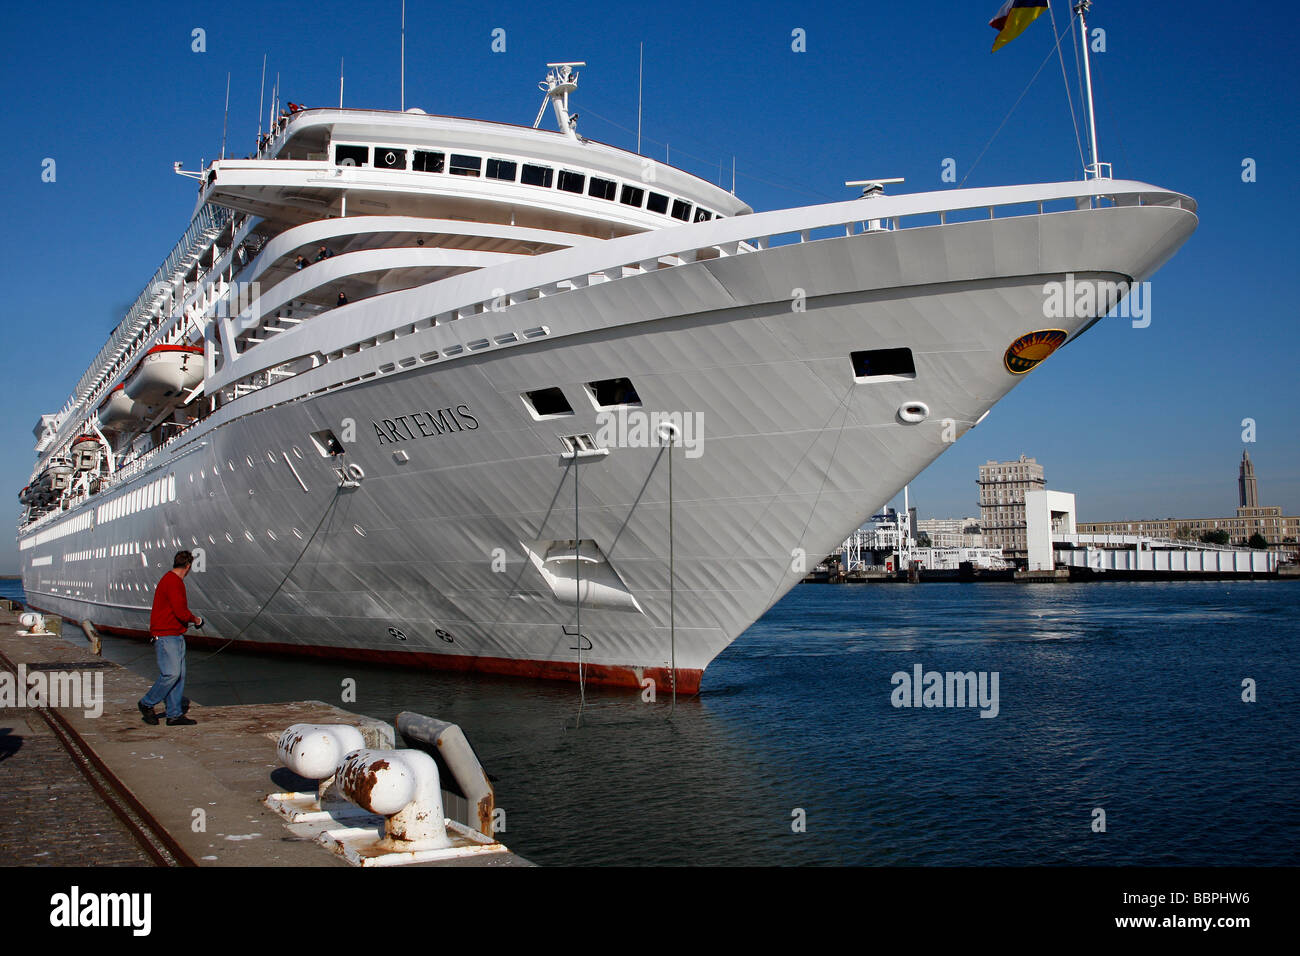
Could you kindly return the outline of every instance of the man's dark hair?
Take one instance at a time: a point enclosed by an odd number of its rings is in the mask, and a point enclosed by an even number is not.
[[[176,553],[173,563],[173,568],[176,569],[188,567],[192,564],[193,557],[190,551],[183,550]]]

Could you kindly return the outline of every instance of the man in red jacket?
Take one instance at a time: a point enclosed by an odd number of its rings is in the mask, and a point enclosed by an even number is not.
[[[166,725],[171,726],[197,724],[183,713],[183,693],[185,678],[185,630],[191,623],[196,627],[202,627],[202,619],[192,614],[187,605],[184,579],[191,570],[192,554],[184,549],[175,555],[172,570],[165,574],[156,587],[150,622],[150,631],[155,644],[160,677],[137,705],[146,724],[157,725],[159,721],[153,707],[160,701],[166,700]]]

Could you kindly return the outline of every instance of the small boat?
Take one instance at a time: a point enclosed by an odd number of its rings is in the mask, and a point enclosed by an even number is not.
[[[141,425],[144,411],[138,408],[136,402],[125,393],[125,384],[118,384],[99,407],[98,416],[100,427],[106,431],[120,432]]]
[[[91,434],[82,434],[74,438],[70,446],[70,451],[75,455],[82,452],[91,451],[97,451],[101,450],[101,442],[98,436]]]
[[[136,402],[153,409],[177,404],[204,380],[203,347],[197,346],[159,344],[149,349],[124,383],[126,395]]]

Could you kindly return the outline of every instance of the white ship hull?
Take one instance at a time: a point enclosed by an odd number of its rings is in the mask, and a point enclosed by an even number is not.
[[[21,537],[24,584],[31,605],[112,632],[146,634],[153,588],[179,548],[202,549],[201,568],[187,578],[190,607],[207,620],[203,636],[268,649],[637,686],[644,677],[694,693],[708,664],[841,541],[1020,381],[1003,364],[1009,343],[1034,330],[1059,327],[1074,337],[1112,304],[1078,317],[1044,318],[1044,283],[1072,276],[1075,283],[1145,280],[1195,229],[1195,215],[1181,207],[1135,205],[854,234],[688,264],[514,304],[502,312],[420,329],[264,391],[259,410],[222,409],[161,452],[148,469]],[[635,382],[644,412],[699,413],[699,446],[672,451],[672,535],[666,448],[613,445],[603,455],[563,459],[559,436],[600,432],[596,407],[575,405],[571,418],[536,421],[520,403],[521,391],[628,376]],[[525,549],[573,538],[596,541],[635,603],[632,609],[583,606],[559,599]],[[911,348],[916,378],[856,383],[849,356],[853,350]],[[546,328],[547,337],[472,353],[469,341],[527,328]],[[417,288],[387,306],[393,327],[429,313]],[[326,458],[309,437],[323,428],[350,437],[344,457]],[[116,500],[151,486],[157,503],[122,514]],[[425,365],[415,359],[455,343],[468,347],[460,357]],[[899,408],[921,403],[928,413],[918,425],[900,421]],[[341,489],[338,468],[348,466],[361,481]]]

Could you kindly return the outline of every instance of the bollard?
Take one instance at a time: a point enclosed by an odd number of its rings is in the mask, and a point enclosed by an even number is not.
[[[395,724],[398,733],[407,745],[431,753],[445,765],[469,806],[471,819],[476,819],[477,829],[486,836],[493,836],[494,790],[474,751],[458,725],[416,713],[404,711],[398,714]]]
[[[28,633],[34,635],[47,633],[45,629],[45,621],[43,615],[33,612],[27,612],[20,615],[19,620],[20,625],[28,630]]]
[[[347,753],[365,747],[365,740],[358,728],[344,724],[313,724],[301,723],[290,726],[282,733],[277,744],[277,754],[282,763],[295,774],[318,782],[315,794],[288,792],[270,794],[265,801],[266,805],[292,822],[352,815],[358,812],[339,797],[335,784],[337,768]]]
[[[346,755],[338,768],[337,779],[340,792],[359,806],[384,817],[384,836],[377,848],[387,851],[412,852],[441,849],[450,847],[443,807],[437,765],[430,755],[414,750],[403,751],[360,749]]]
[[[80,625],[86,637],[90,644],[90,650],[93,655],[98,656],[102,656],[102,643],[99,635],[93,624],[89,619],[80,621]]]

